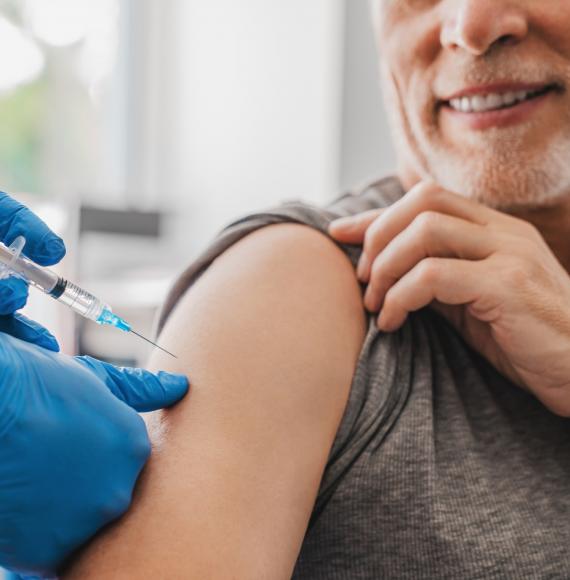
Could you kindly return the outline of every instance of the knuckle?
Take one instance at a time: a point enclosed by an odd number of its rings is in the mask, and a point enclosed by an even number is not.
[[[107,522],[113,521],[126,513],[130,506],[132,498],[132,491],[135,482],[129,482],[128,489],[118,487],[112,492],[107,495],[105,501],[100,507],[100,512],[103,519]]]
[[[524,219],[513,216],[506,216],[510,218],[513,229],[520,241],[520,235],[529,240],[536,241],[543,241],[543,238],[540,232],[536,226],[530,222]]]
[[[12,312],[14,312],[23,309],[27,301],[27,297],[20,294],[13,296],[11,300],[7,300],[7,304]]]
[[[545,405],[551,412],[559,417],[567,419],[570,418],[570,400],[567,398],[557,398],[555,399],[549,398],[549,400],[543,401]]]
[[[373,247],[376,236],[377,229],[374,221],[374,223],[369,226],[366,230],[364,235],[363,246],[367,250]]]
[[[504,269],[506,281],[510,286],[520,287],[526,285],[530,279],[530,270],[527,263],[521,259],[516,258],[512,258]]]
[[[428,203],[432,197],[432,188],[431,184],[427,183],[422,183],[415,187],[411,194],[413,201],[422,205]]]
[[[374,278],[379,278],[384,275],[386,269],[385,260],[382,254],[381,254],[375,258],[372,264],[371,269],[371,280]]]
[[[422,235],[432,235],[439,226],[441,220],[440,219],[441,216],[437,212],[428,210],[423,212],[417,216],[414,220],[414,225]]]
[[[4,300],[8,300],[13,298],[15,291],[14,286],[6,280],[2,280],[0,283],[0,299]]]
[[[412,194],[413,200],[421,206],[424,207],[432,205],[442,197],[443,191],[435,182],[427,181],[419,184],[414,188]]]
[[[525,236],[531,239],[538,239],[542,240],[542,237],[535,225],[525,220],[519,220],[520,227]]]
[[[147,462],[151,454],[151,443],[145,428],[144,435],[138,438],[136,443],[134,447],[134,452],[137,459],[143,464]]]
[[[357,214],[356,218],[358,219],[358,223],[369,223],[371,224],[383,214],[383,208],[377,208],[375,209],[367,210],[361,213],[362,214]]]
[[[530,278],[538,279],[545,275],[544,258],[539,248],[537,249],[536,243],[526,239],[521,241],[520,239],[512,247],[508,255],[511,262],[518,264],[514,267],[526,271],[526,278]]]
[[[426,258],[419,264],[417,274],[418,280],[421,284],[430,285],[437,281],[440,275],[440,264],[438,260],[433,258]]]
[[[140,465],[145,463],[149,456],[151,451],[151,446],[145,423],[141,416],[133,410],[122,404],[116,403],[120,405],[120,414],[115,417],[112,429],[107,429],[107,442],[108,452],[113,454],[129,465]]]
[[[135,460],[138,464],[145,464],[149,458],[151,453],[151,442],[144,421],[141,416],[134,412],[133,418],[134,420],[130,429],[131,433],[130,442],[129,453]]]
[[[383,276],[383,269],[382,265],[378,259],[376,259],[371,266],[369,283],[369,287],[374,288],[377,286],[378,282]]]
[[[384,298],[382,309],[384,311],[392,312],[398,309],[398,299],[396,293],[393,289],[389,289]]]
[[[390,264],[387,260],[387,257],[382,254],[377,257],[372,266],[371,270],[370,283],[374,289],[382,287],[382,281],[396,281],[397,277],[390,266]]]
[[[552,412],[559,417],[566,419],[570,418],[570,407],[565,406],[563,407],[557,407],[551,408]]]

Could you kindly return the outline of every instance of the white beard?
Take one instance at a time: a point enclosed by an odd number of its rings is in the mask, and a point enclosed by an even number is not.
[[[432,179],[446,189],[494,208],[502,210],[554,206],[570,196],[570,110],[564,114],[560,121],[558,134],[551,136],[543,151],[537,146],[525,147],[521,145],[532,131],[528,123],[511,127],[493,128],[482,131],[465,131],[460,145],[446,141],[439,127],[431,125],[425,118],[421,119],[415,113],[410,117],[395,80],[386,66],[381,66],[381,72],[384,97],[393,136],[401,165],[421,179]],[[508,66],[493,67],[497,70],[510,68],[514,71],[526,70],[512,58]],[[483,84],[486,79],[480,72],[473,84]],[[570,73],[564,69],[565,77],[570,85]],[[409,105],[413,105],[413,96],[409,95]],[[537,72],[534,78],[541,78]]]
[[[570,189],[570,135],[560,134],[554,137],[543,151],[524,152],[519,145],[524,132],[528,132],[528,127],[521,126],[516,128],[487,129],[483,138],[466,132],[464,145],[471,150],[470,144],[479,145],[472,148],[472,154],[457,154],[451,147],[442,147],[436,139],[424,150],[428,171],[432,178],[444,188],[496,209],[517,209],[558,205],[566,197]]]

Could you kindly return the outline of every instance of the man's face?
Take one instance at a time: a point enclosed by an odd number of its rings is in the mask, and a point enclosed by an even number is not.
[[[419,178],[431,178],[446,188],[496,208],[508,208],[554,205],[570,193],[570,2],[559,0],[373,0],[381,55],[381,70],[388,109],[403,170]]]

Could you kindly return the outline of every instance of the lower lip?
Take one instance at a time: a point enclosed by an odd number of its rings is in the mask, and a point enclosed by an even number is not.
[[[463,123],[473,130],[483,130],[494,127],[505,127],[514,125],[528,120],[533,113],[548,99],[553,96],[553,91],[548,91],[547,93],[522,102],[512,107],[486,112],[468,113],[458,111],[446,104],[441,109],[442,112]]]

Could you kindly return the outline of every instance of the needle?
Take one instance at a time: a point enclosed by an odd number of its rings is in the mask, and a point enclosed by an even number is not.
[[[134,334],[147,342],[157,348],[169,355],[175,358],[179,358],[178,357],[147,338],[131,329],[129,330]]]

